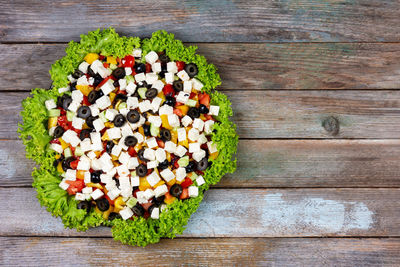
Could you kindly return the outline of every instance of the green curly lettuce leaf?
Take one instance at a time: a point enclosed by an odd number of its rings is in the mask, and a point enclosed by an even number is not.
[[[131,53],[133,48],[137,48],[141,46],[139,38],[133,37],[119,37],[115,30],[111,29],[97,30],[81,36],[81,42],[70,42],[66,50],[67,55],[53,64],[50,72],[54,87],[50,90],[34,89],[31,96],[22,102],[22,122],[19,126],[18,131],[26,149],[26,155],[40,165],[40,169],[35,169],[32,174],[34,180],[33,185],[36,189],[39,203],[55,216],[61,217],[65,227],[74,228],[81,231],[100,225],[111,226],[114,238],[126,244],[144,246],[151,243],[155,243],[164,237],[173,238],[183,232],[190,217],[197,209],[203,198],[203,191],[207,190],[209,186],[217,183],[224,174],[234,172],[236,168],[236,161],[235,157],[238,140],[236,132],[236,127],[228,118],[233,115],[231,104],[226,95],[214,90],[221,82],[215,66],[208,63],[204,57],[196,54],[196,46],[184,46],[181,41],[175,40],[174,35],[163,31],[154,32],[150,39],[146,39],[142,41],[143,56],[150,51],[164,51],[172,60],[190,62],[197,64],[199,71],[197,77],[204,85],[202,90],[211,94],[211,104],[220,106],[220,112],[213,129],[212,139],[217,145],[219,155],[205,172],[204,176],[206,183],[200,187],[199,196],[182,201],[177,201],[167,206],[167,211],[161,212],[159,220],[139,218],[125,221],[121,219],[116,219],[110,222],[104,219],[93,210],[88,214],[83,210],[77,209],[75,199],[57,185],[62,181],[53,164],[55,153],[49,149],[50,138],[47,128],[47,111],[43,102],[49,99],[56,99],[59,94],[57,89],[68,85],[67,76],[72,73],[83,60],[84,56],[88,53],[93,52],[121,57]]]

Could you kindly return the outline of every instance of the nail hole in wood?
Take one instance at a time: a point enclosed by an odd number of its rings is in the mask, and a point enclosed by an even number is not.
[[[322,124],[323,128],[330,134],[334,136],[338,134],[340,129],[340,127],[338,119],[332,116],[331,116],[327,118],[322,122]]]

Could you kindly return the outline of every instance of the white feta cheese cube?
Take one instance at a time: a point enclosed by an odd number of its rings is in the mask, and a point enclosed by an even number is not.
[[[100,161],[99,160],[95,158],[96,159],[92,159],[91,164],[91,168],[96,171],[99,170],[101,170],[102,166]]]
[[[158,165],[158,161],[154,160],[153,161],[149,161],[147,164],[147,169],[153,169],[157,167]]]
[[[178,68],[177,67],[176,62],[168,62],[167,65],[167,71],[171,73],[176,73],[178,72]]]
[[[139,176],[133,176],[135,177],[131,177],[131,185],[132,187],[139,186],[140,183]]]
[[[160,127],[162,123],[162,121],[160,117],[158,116],[148,116],[148,121],[156,127]]]
[[[178,136],[178,140],[179,142],[184,141],[187,139],[186,136],[186,129],[184,128],[178,128],[177,131]]]
[[[201,151],[200,150],[200,144],[198,143],[189,143],[189,153],[193,153]]]
[[[117,139],[121,138],[121,132],[120,128],[116,127],[112,128],[110,128],[106,130],[107,133],[109,138],[112,139]]]
[[[152,161],[153,160],[155,160],[155,151],[153,149],[147,148],[144,150],[143,157],[145,158]]]
[[[123,136],[133,136],[133,132],[129,124],[127,123],[120,128],[121,130],[122,137]]]
[[[94,200],[96,200],[102,197],[103,195],[104,197],[104,194],[101,190],[97,188],[97,189],[93,191],[90,195],[93,199]]]
[[[138,140],[138,143],[142,143],[144,140],[144,138],[142,134],[138,132],[136,132],[132,135]]]
[[[162,99],[159,97],[155,97],[152,101],[151,103],[152,109],[153,112],[157,112],[162,102]]]
[[[78,69],[82,72],[86,74],[88,70],[88,67],[91,65],[85,61],[84,61],[79,65]]]
[[[67,130],[63,135],[62,138],[64,141],[70,144],[74,147],[78,146],[80,142],[81,141],[79,137],[78,137],[76,132],[71,130]]]
[[[127,107],[130,109],[135,109],[139,106],[139,102],[137,97],[128,97],[127,100]]]
[[[72,90],[71,97],[74,102],[78,102],[79,103],[83,101],[83,95],[81,91],[79,90],[74,90],[73,92]]]
[[[207,142],[207,146],[210,154],[214,153],[218,151],[217,148],[216,144],[215,144],[211,141],[209,142]]]
[[[197,197],[199,192],[198,191],[198,187],[194,186],[189,186],[188,190],[189,194],[189,197]]]
[[[110,180],[110,181],[106,183],[105,188],[108,190],[106,191],[111,191],[115,189],[116,187],[117,189],[116,185],[116,181],[114,180]]]
[[[185,115],[181,120],[183,126],[188,127],[193,121],[189,116]]]
[[[148,53],[145,57],[146,62],[152,64],[156,62],[158,58],[158,54],[154,51],[152,51]]]
[[[168,192],[168,189],[166,185],[164,184],[162,185],[161,185],[157,187],[154,189],[155,197],[157,197],[157,198],[164,195]]]
[[[114,177],[116,175],[117,171],[117,170],[115,167],[113,168],[109,171],[108,170],[107,175],[111,175],[109,176]]]
[[[187,150],[184,146],[180,145],[179,145],[176,150],[174,154],[175,154],[180,157],[183,157],[187,152]]]
[[[52,99],[47,100],[45,102],[45,106],[47,110],[51,110],[57,108],[57,106],[54,100]]]
[[[139,164],[138,159],[135,157],[131,157],[129,160],[128,165],[128,169],[135,169]]]
[[[76,113],[78,109],[81,105],[80,102],[74,101],[68,106],[68,110],[72,112]]]
[[[147,176],[147,180],[148,182],[152,187],[158,183],[161,179],[158,174],[154,171],[149,175]]]
[[[94,151],[98,151],[103,150],[103,144],[102,146],[101,136],[99,132],[92,132],[90,135],[92,144],[91,149]]]
[[[205,136],[203,132],[202,134],[200,134],[198,139],[197,142],[201,144],[201,145],[207,143],[207,141],[208,141],[206,136]]]
[[[168,182],[175,178],[175,174],[168,168],[164,169],[164,170],[160,172],[160,174],[166,182]]]
[[[71,76],[73,75],[68,75],[67,77],[70,82],[73,83],[77,80]]]
[[[64,190],[67,190],[70,185],[63,180],[59,183],[59,187]]]
[[[153,208],[151,214],[151,218],[154,219],[159,219],[160,210],[157,206],[156,208]]]
[[[78,85],[88,86],[89,84],[86,76],[84,75],[82,76],[79,78],[78,77],[77,84]],[[78,91],[80,90],[75,90]]]
[[[133,216],[133,212],[129,207],[125,207],[125,208],[119,211],[119,213],[124,221],[125,220],[126,220],[132,217]]]
[[[155,194],[153,190],[149,188],[150,189],[147,189],[145,190],[143,195],[145,199],[149,200],[154,197]]]
[[[131,95],[135,93],[137,86],[136,84],[131,81],[130,81],[128,85],[126,87],[126,92],[129,94],[127,95]]]
[[[62,146],[58,144],[52,143],[50,146],[50,148],[60,154],[64,152],[63,151]]]
[[[88,171],[90,168],[90,159],[85,156],[81,156],[77,166],[77,170],[83,170]]]
[[[158,80],[156,81],[152,84],[152,88],[153,88],[157,89],[158,93],[161,92],[162,88],[163,90],[164,84],[161,80]]]
[[[86,184],[91,183],[91,173],[88,171],[84,173],[84,183]]]
[[[172,84],[174,81],[174,73],[170,73],[169,72],[165,73],[165,82],[168,84]]]
[[[183,86],[184,84],[184,88],[183,91],[187,93],[191,93],[193,85],[193,82],[190,80],[186,81],[184,81]]]
[[[49,136],[53,136],[54,134],[54,132],[56,128],[55,126],[54,126],[50,128],[48,132],[49,132]]]
[[[106,95],[103,96],[96,100],[96,104],[99,109],[102,110],[103,110],[110,106],[111,104],[110,98]]]
[[[127,82],[126,79],[119,79],[118,82],[120,91],[121,90],[125,90],[127,86]]]
[[[81,130],[83,125],[85,122],[85,120],[81,118],[77,117],[73,117],[72,122],[72,127],[75,127],[73,128]]]
[[[140,58],[142,53],[142,50],[140,48],[137,48],[133,49],[132,55],[136,58]]]
[[[110,79],[111,80],[109,80],[101,86],[101,90],[103,91],[104,95],[108,95],[110,93],[115,90],[115,88],[113,84],[114,81]]]
[[[65,178],[66,180],[75,181],[76,179],[76,170],[68,169],[65,173]]]
[[[203,88],[203,84],[198,80],[195,78],[192,79],[193,84],[193,88],[198,91],[199,91]]]
[[[189,140],[191,140],[193,142],[197,141],[197,140],[199,137],[199,131],[197,129],[193,128],[189,130],[188,135]]]
[[[87,155],[91,160],[95,159],[97,156],[95,152],[94,151],[90,151]]]
[[[147,144],[149,148],[154,148],[158,146],[158,144],[156,140],[156,138],[152,137],[150,139],[149,137],[146,141]]]
[[[118,143],[118,146],[120,146],[123,148],[121,149],[128,150],[128,146],[125,145],[125,138],[127,137],[123,136],[122,139],[121,137]]]
[[[203,176],[199,176],[196,178],[196,182],[198,186],[200,186],[204,184],[205,184],[205,180],[204,180]]]
[[[93,85],[95,80],[93,77],[89,77],[88,81],[89,85]]]
[[[121,164],[128,165],[129,163],[130,158],[131,158],[129,154],[126,152],[122,152],[119,157],[118,159]]]
[[[60,94],[64,93],[70,90],[70,88],[68,87],[61,87],[63,88],[59,88],[58,91]]]
[[[152,70],[154,73],[158,73],[161,72],[161,63],[159,62],[154,62],[156,63],[152,64]]]
[[[140,112],[144,113],[145,112],[151,109],[152,109],[151,102],[148,100],[147,100],[140,102],[139,105]]]
[[[186,103],[189,99],[190,95],[190,93],[185,93],[187,92],[180,91],[176,98],[176,101],[181,103],[186,104]]]
[[[132,68],[130,67],[126,67],[124,68],[125,70],[125,75],[127,76],[132,74]]]
[[[186,81],[190,79],[190,78],[186,71],[184,70],[182,70],[178,72],[177,75],[182,81]]]
[[[105,128],[105,126],[103,122],[99,117],[98,119],[97,119],[93,121],[93,125],[97,133],[98,132],[99,132]]]
[[[212,120],[207,120],[204,125],[204,130],[206,134],[211,134],[212,132],[213,126],[215,122]]]
[[[105,119],[106,117],[109,121],[113,121],[115,117],[118,113],[119,112],[115,109],[107,109],[105,113]]]
[[[146,83],[148,84],[152,84],[156,81],[158,80],[158,75],[155,73],[147,73],[146,76]]]
[[[174,142],[168,141],[166,143],[165,141],[165,145],[164,147],[165,151],[169,152],[170,153],[175,153],[176,149],[176,144]]]
[[[203,131],[204,125],[205,124],[204,121],[198,118],[197,118],[195,119],[194,119],[193,123],[193,127],[199,130],[200,132]]]
[[[182,167],[179,167],[176,171],[176,180],[179,181],[183,181],[185,179],[186,175],[186,169]]]
[[[120,177],[121,176],[128,176],[130,173],[128,167],[125,165],[121,165],[117,167],[117,171]]]
[[[80,201],[84,201],[86,199],[85,194],[81,193],[76,193],[75,196],[75,200]]]
[[[192,156],[194,160],[198,162],[202,160],[206,155],[206,152],[204,150],[200,150],[198,151],[193,153]]]
[[[178,127],[180,126],[179,117],[175,114],[172,114],[168,115],[168,122],[171,127]]]
[[[81,140],[80,146],[82,151],[85,152],[90,150],[91,148],[91,142],[89,138],[85,138],[82,142]]]
[[[157,161],[161,163],[162,162],[166,160],[166,154],[164,149],[160,148],[158,148],[155,152],[155,156]]]
[[[173,107],[172,107],[168,105],[164,105],[160,107],[159,110],[159,115],[172,115],[173,113]]]
[[[90,106],[89,107],[91,111],[91,115],[94,116],[94,117],[99,115],[100,111],[96,104],[93,104]]]
[[[218,116],[220,107],[218,106],[210,105],[209,114],[210,115]]]
[[[139,73],[134,76],[136,82],[138,83],[144,81],[145,81],[146,78],[145,73]]]
[[[119,111],[119,113],[126,117],[127,114],[130,110],[127,108],[121,108]]]
[[[82,189],[82,193],[85,194],[89,194],[93,192],[93,188],[91,187],[86,187]]]
[[[113,200],[119,196],[121,192],[122,191],[117,188],[114,188],[114,189],[108,192],[107,194],[110,199]]]

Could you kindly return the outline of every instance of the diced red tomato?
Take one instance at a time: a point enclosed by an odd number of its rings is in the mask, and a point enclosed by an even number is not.
[[[107,194],[105,194],[105,198],[109,201],[110,205],[114,205],[114,201],[116,200],[111,200]]]
[[[175,90],[174,90],[172,85],[170,84],[166,84],[163,88],[162,90],[165,96],[174,96],[175,94]]]
[[[53,139],[48,143],[53,144],[60,144],[60,142],[58,138],[54,139]]]
[[[186,177],[185,179],[181,184],[182,187],[185,188],[186,188],[193,184],[193,182],[190,178]]]
[[[79,161],[80,160],[75,160],[70,163],[70,166],[72,169],[76,169],[78,165]]]
[[[164,141],[158,138],[156,139],[158,146],[158,147],[163,148],[165,147],[165,145]]]
[[[103,81],[99,83],[98,87],[100,88],[101,87],[110,79],[111,79],[111,76],[109,76],[104,79],[103,80]]]
[[[68,194],[70,195],[74,195],[82,190],[85,186],[85,185],[84,181],[80,179],[76,179],[75,181],[71,181],[67,180],[65,182],[70,185],[67,190]]]
[[[209,107],[210,103],[210,96],[206,93],[201,93],[198,95],[199,101],[199,103],[204,105],[208,107]]]
[[[179,71],[183,70],[185,66],[185,62],[181,61],[177,61],[176,63],[178,71]]]
[[[133,146],[130,146],[128,149],[128,154],[132,157],[136,157],[137,155],[137,153]]]
[[[133,67],[135,64],[135,58],[131,55],[127,55],[126,57],[125,55],[124,61],[125,59],[124,67]]]
[[[146,219],[150,217],[150,213],[146,211],[143,216],[145,220]]]
[[[122,94],[126,95],[128,93],[124,90],[118,90],[116,94]]]
[[[192,92],[191,93],[189,97],[191,99],[193,99],[196,95],[196,93]]]
[[[71,129],[72,127],[72,122],[70,122],[68,121],[66,116],[64,114],[63,116],[59,116],[57,120],[59,126],[60,125],[65,131]]]
[[[103,62],[103,66],[106,68],[110,67],[109,66],[109,63],[105,62]]]
[[[214,120],[212,116],[213,115],[205,114],[204,113],[204,118],[205,116],[206,120]]]
[[[182,192],[180,196],[180,199],[185,199],[189,198],[188,188],[183,188]]]
[[[202,175],[203,177],[204,173],[205,172],[197,170],[196,172],[198,175]]]
[[[91,105],[89,101],[88,102],[88,97],[87,96],[83,96],[83,104],[87,106],[90,106]]]
[[[180,109],[175,108],[174,110],[173,108],[173,113],[179,116],[180,117],[184,116],[183,115],[182,110]]]
[[[99,55],[99,60],[104,60],[105,58],[105,56],[101,55]]]
[[[184,103],[178,102],[176,102],[175,107],[181,106],[185,104]]]
[[[152,204],[153,203],[149,202],[147,203],[141,204],[143,208],[147,211],[148,209]]]
[[[147,63],[145,64],[146,68],[146,71],[144,72],[148,73],[151,72],[152,66],[151,68],[151,64]]]
[[[177,170],[179,167],[179,165],[177,159],[174,163],[174,166]]]
[[[60,110],[60,114],[61,116],[66,115],[66,111],[61,107],[56,108]]]

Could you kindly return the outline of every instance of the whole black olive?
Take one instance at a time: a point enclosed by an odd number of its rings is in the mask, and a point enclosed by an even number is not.
[[[162,63],[166,63],[170,61],[169,57],[164,53],[165,54],[161,54],[159,57],[159,59]]]
[[[95,171],[91,173],[91,182],[94,183],[100,183],[101,180],[100,179],[101,171]]]
[[[141,161],[148,162],[148,161],[145,157],[144,159],[143,153],[144,155],[144,151],[145,149],[144,148],[140,149],[137,153],[138,157]]]
[[[70,96],[66,96],[63,101],[63,106],[62,104],[63,109],[68,110],[69,105],[72,103],[72,98]]]
[[[198,108],[194,107],[190,107],[192,108],[188,108],[190,109],[188,110],[187,115],[193,119],[198,118],[200,117],[200,113]]]
[[[75,160],[73,157],[69,157],[65,159],[62,162],[62,168],[65,172],[66,171],[71,168],[70,163]]]
[[[166,160],[164,161],[160,163],[159,162],[158,168],[159,170],[163,170],[167,168],[168,168],[169,164],[168,160]]]
[[[138,63],[140,64],[135,64],[134,69],[135,67],[135,71],[138,75],[138,73],[142,73],[146,71],[146,65],[143,63]]]
[[[156,198],[156,197],[153,198],[152,203],[154,203],[154,205],[159,206],[163,204],[164,202],[165,197],[164,195],[162,196]]]
[[[205,106],[206,105],[200,104],[199,108],[199,112],[203,114],[208,114],[209,113],[209,109]]]
[[[185,168],[186,172],[189,173],[195,171],[196,165],[194,161],[190,161],[189,163]]]
[[[84,76],[84,73],[78,69],[77,68],[74,72],[73,74],[72,72],[72,77],[76,79],[80,78],[83,74]]]
[[[145,136],[151,136],[150,127],[150,125],[145,124],[141,127],[143,127],[143,129]]]
[[[117,102],[119,100],[123,101],[123,102],[127,101],[127,97],[128,99],[127,95],[123,94],[117,94],[115,97],[114,101]]]
[[[165,104],[170,106],[174,107],[176,103],[176,101],[175,97],[169,96],[167,96],[166,99]]]
[[[120,214],[115,212],[111,212],[108,217],[108,220],[112,221],[112,220],[121,218]]]
[[[86,123],[90,128],[94,128],[93,121],[97,119],[98,117],[99,116],[94,117],[92,116],[88,116],[90,117],[86,118]]]

